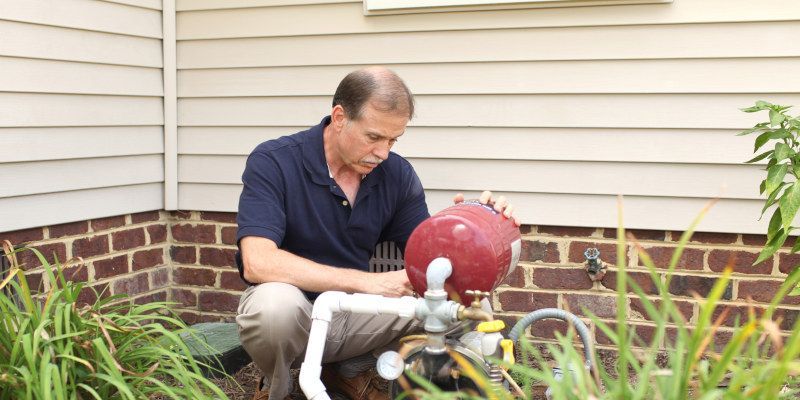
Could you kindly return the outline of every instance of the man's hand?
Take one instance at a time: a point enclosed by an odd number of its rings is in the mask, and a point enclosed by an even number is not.
[[[276,282],[283,282],[311,292],[319,292],[335,290],[351,293],[367,293],[384,295],[388,297],[397,297],[413,294],[412,287],[404,270],[384,273],[373,273],[352,269],[335,267],[323,265],[293,254],[287,251],[279,249],[275,243],[268,239],[259,237],[249,236],[242,238],[240,243],[244,265],[244,274],[246,280],[253,283]]]
[[[380,273],[374,273],[369,275],[369,291],[364,291],[364,293],[368,293],[382,295],[388,297],[394,297],[409,296],[413,294],[413,288],[404,270],[395,271]]]
[[[509,204],[505,196],[499,196],[496,200],[492,195],[492,191],[483,191],[479,198],[479,202],[493,207],[495,211],[502,214],[507,218],[512,219],[517,226],[520,226],[520,221],[513,216],[513,212],[514,208],[513,205]],[[464,196],[461,192],[454,196],[453,200],[456,205],[464,201]]]

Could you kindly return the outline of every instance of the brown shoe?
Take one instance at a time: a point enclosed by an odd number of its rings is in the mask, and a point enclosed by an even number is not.
[[[253,400],[269,400],[269,389],[264,386],[264,377],[260,377],[256,383],[256,386],[254,395]]]
[[[260,377],[256,385],[255,394],[254,392],[253,400],[267,400],[270,398],[269,393],[269,388],[264,386],[264,377]],[[287,395],[284,400],[291,400],[291,395]]]
[[[381,387],[377,374],[371,369],[352,378],[346,378],[340,375],[332,368],[328,366],[323,366],[321,379],[328,392],[333,392],[342,394],[347,396],[352,400],[389,400],[387,389]]]

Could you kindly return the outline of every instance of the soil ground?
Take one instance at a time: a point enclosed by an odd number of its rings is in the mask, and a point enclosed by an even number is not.
[[[250,363],[233,375],[233,380],[221,378],[211,380],[215,383],[226,393],[231,400],[251,400],[256,390],[256,386],[261,377],[260,370],[256,367],[254,363]],[[297,380],[299,374],[299,370],[291,370],[294,382],[294,390],[290,395],[292,400],[304,400],[306,399],[299,387]],[[340,400],[337,397],[333,397],[333,400]]]

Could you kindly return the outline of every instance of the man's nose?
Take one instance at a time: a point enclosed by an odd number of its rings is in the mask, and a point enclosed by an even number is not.
[[[382,160],[386,160],[388,157],[391,146],[388,142],[382,142],[378,144],[377,144],[373,152],[374,155]]]

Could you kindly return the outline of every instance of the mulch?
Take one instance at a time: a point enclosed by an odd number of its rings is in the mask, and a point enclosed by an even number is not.
[[[232,400],[251,400],[255,393],[257,384],[261,377],[261,372],[254,363],[250,363],[233,375],[233,379],[219,378],[211,380],[221,388],[228,396]],[[299,369],[293,369],[291,372],[294,383],[293,391],[289,394],[292,400],[304,400],[306,399],[301,390],[298,383]],[[335,395],[332,395],[333,400],[347,400]]]

